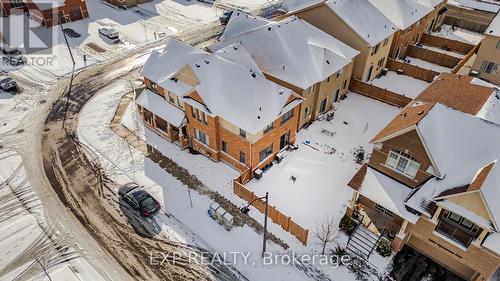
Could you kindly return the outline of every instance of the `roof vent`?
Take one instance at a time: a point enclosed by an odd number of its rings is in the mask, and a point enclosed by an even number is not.
[[[262,109],[263,108],[259,107],[259,111],[262,111]]]
[[[260,119],[260,116],[257,116],[258,119]]]
[[[278,92],[279,95],[283,95],[284,93],[284,91],[282,90]]]
[[[200,68],[200,65],[199,64],[195,64],[196,67],[199,68]]]
[[[237,50],[239,49],[235,46],[233,46],[234,51],[235,50]]]
[[[407,113],[406,112],[403,114],[403,118],[407,117]]]
[[[209,64],[209,61],[208,60],[204,60],[205,63],[208,64]]]
[[[169,80],[175,81],[173,82],[177,82],[179,80],[177,78],[173,77]]]
[[[272,30],[271,29],[271,27],[268,27],[268,31]]]
[[[500,100],[500,95],[498,94],[496,94],[495,97],[497,100]]]
[[[256,78],[256,74],[252,72],[252,74],[251,74],[253,78]]]
[[[285,70],[285,65],[283,65],[282,68],[282,70]]]
[[[423,112],[425,111],[422,111],[418,112],[418,114],[419,116],[425,113]]]
[[[330,64],[329,60],[326,60],[326,63],[329,64]]]

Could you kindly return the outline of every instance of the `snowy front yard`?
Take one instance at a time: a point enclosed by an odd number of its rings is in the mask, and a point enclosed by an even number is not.
[[[400,109],[351,92],[346,100],[342,101],[332,121],[317,121],[306,129],[302,129],[298,134],[296,142],[300,148],[286,156],[281,163],[274,165],[264,174],[262,179],[249,182],[246,187],[258,194],[269,192],[270,204],[289,216],[300,225],[311,231],[315,229],[317,221],[327,216],[333,217],[339,222],[352,195],[352,190],[348,188],[347,184],[359,166],[355,162],[353,152],[361,146],[368,153],[371,149],[369,143],[370,139],[398,113]],[[323,133],[323,129],[333,132],[333,136]],[[295,182],[291,180],[292,176],[296,178]],[[310,235],[308,240],[312,241],[313,237]]]
[[[372,84],[378,87],[383,88],[407,97],[414,98],[420,94],[430,83],[420,80],[414,78],[409,76],[403,75],[399,75],[392,71],[388,71],[387,75],[377,78],[371,81],[371,85]]]

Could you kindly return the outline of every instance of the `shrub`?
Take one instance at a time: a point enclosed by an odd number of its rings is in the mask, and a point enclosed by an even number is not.
[[[346,249],[343,247],[339,245],[337,245],[332,251],[331,255],[341,257],[346,255]]]
[[[344,232],[349,236],[351,236],[353,233],[356,227],[356,222],[352,219],[351,218],[344,215],[345,216],[341,219],[339,227]]]
[[[383,237],[383,238],[380,239],[377,245],[376,250],[382,257],[388,257],[392,255],[392,245],[391,241]]]

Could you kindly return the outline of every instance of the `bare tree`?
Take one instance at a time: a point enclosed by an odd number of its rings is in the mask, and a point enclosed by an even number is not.
[[[317,222],[315,231],[313,231],[314,236],[320,241],[320,245],[322,246],[322,253],[320,254],[324,255],[327,245],[334,242],[334,240],[338,233],[338,229],[336,226],[334,218],[330,216],[327,216]]]

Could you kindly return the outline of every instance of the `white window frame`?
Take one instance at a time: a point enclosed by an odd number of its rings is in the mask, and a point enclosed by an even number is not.
[[[492,74],[497,74],[498,72],[499,64],[485,60],[481,63],[480,70],[480,71],[485,73]],[[488,69],[491,64],[491,70],[490,68],[488,72]]]
[[[207,134],[196,128],[195,129],[195,137],[199,142],[205,144],[203,145],[209,146],[209,139]]]
[[[420,163],[414,158],[406,153],[395,150],[391,150],[388,155],[385,165],[393,170],[406,176],[412,179],[414,179],[420,167]],[[404,165],[404,167],[401,166]],[[409,167],[412,166],[414,167]]]

